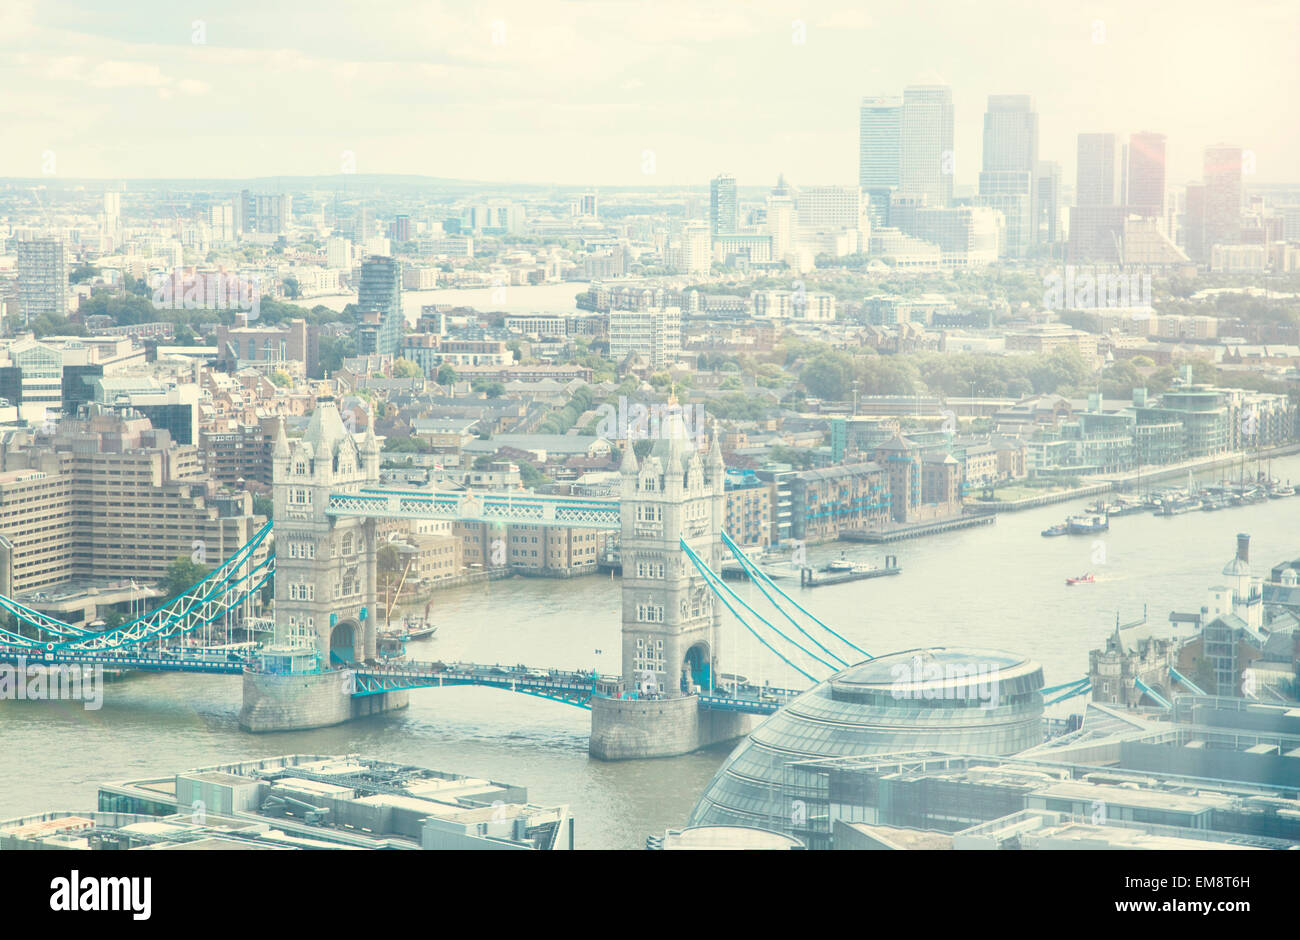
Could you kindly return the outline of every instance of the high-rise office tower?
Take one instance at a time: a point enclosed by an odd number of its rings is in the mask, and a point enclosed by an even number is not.
[[[1242,149],[1235,146],[1220,144],[1205,149],[1203,174],[1205,193],[1205,253],[1207,258],[1214,245],[1236,245],[1240,240],[1242,196]]]
[[[1061,207],[1061,190],[1062,172],[1059,163],[1039,160],[1035,181],[1035,203],[1036,225],[1039,241],[1052,246],[1061,239],[1059,227]]]
[[[360,322],[358,329],[358,352],[362,354],[385,354],[397,357],[402,333],[402,283],[401,266],[395,258],[383,256],[371,256],[362,262],[357,305]]]
[[[121,225],[121,193],[114,191],[106,191],[104,195],[104,224],[103,228],[105,237],[114,241],[119,237]]]
[[[1116,135],[1112,133],[1084,133],[1078,135],[1076,190],[1075,205],[1081,207],[1116,205]]]
[[[1206,184],[1193,182],[1186,185],[1185,206],[1182,223],[1183,249],[1190,259],[1199,262],[1208,262],[1210,254],[1210,246],[1206,238]]]
[[[1075,205],[1071,208],[1068,244],[1066,257],[1073,262],[1097,262],[1114,263],[1120,261],[1125,212],[1120,195],[1120,177],[1116,135],[1112,133],[1084,133],[1077,136],[1077,168]]]
[[[390,224],[388,232],[388,237],[396,243],[405,243],[410,241],[412,236],[412,231],[410,218],[408,214],[398,214]]]
[[[1006,220],[1004,253],[1011,257],[1021,256],[1037,241],[1038,215],[1035,199],[1035,180],[1038,169],[1038,122],[1032,97],[1027,95],[991,95],[984,121],[983,161],[976,204],[1001,210]]]
[[[988,107],[984,119],[983,154],[982,170],[987,171],[1035,171],[1038,160],[1038,120],[1032,95],[990,95],[988,101]]]
[[[874,225],[886,225],[890,196],[899,187],[903,101],[898,97],[868,97],[861,100],[860,114],[859,184],[870,200],[869,211]]]
[[[739,220],[736,179],[729,175],[719,175],[710,182],[710,231],[712,235],[735,234],[739,228]]]
[[[1149,218],[1159,218],[1163,215],[1165,192],[1165,165],[1166,137],[1161,133],[1141,132],[1131,135],[1128,148],[1127,191],[1127,212]]]
[[[902,193],[926,196],[929,206],[944,207],[951,201],[953,188],[953,141],[954,113],[950,86],[910,86],[904,89],[900,137],[899,188]]]
[[[68,278],[63,244],[57,237],[17,241],[17,263],[19,311],[24,323],[29,323],[35,318],[44,314],[67,316]]]
[[[784,176],[780,175],[776,184],[770,192],[767,198],[764,229],[771,239],[771,257],[775,260],[783,260],[791,249],[794,239],[795,215],[795,201],[792,189],[786,182]]]
[[[598,198],[596,192],[587,192],[579,195],[573,206],[573,215],[580,218],[589,219],[596,219],[598,215]]]

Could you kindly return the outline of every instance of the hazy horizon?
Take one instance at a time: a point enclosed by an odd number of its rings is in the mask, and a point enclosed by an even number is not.
[[[0,178],[235,179],[336,175],[350,166],[360,175],[415,175],[491,185],[606,187],[699,187],[720,172],[732,173],[742,186],[770,186],[780,172],[796,185],[857,182],[858,103],[863,96],[898,95],[908,83],[945,83],[954,89],[956,186],[974,187],[980,166],[983,115],[989,94],[1032,94],[1040,117],[1040,159],[1060,162],[1065,182],[1074,183],[1077,132],[1158,130],[1168,136],[1168,185],[1200,179],[1203,148],[1225,140],[1253,152],[1255,171],[1246,184],[1290,183],[1300,179],[1300,112],[1291,94],[1298,19],[1286,3],[1265,0],[1232,6],[1159,2],[1134,8],[1107,1],[1085,11],[1040,8],[1020,0],[899,5],[865,11],[843,1],[792,5],[765,0],[721,12],[677,0],[453,5],[396,1],[364,8],[235,0],[221,10],[180,11],[161,0],[145,0],[126,9],[77,0],[50,6],[19,0],[0,8],[0,111],[11,145],[0,152]]]

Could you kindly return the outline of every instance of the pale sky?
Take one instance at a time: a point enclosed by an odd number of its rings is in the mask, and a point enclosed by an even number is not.
[[[1040,157],[1061,162],[1067,183],[1074,182],[1075,136],[1079,131],[1160,131],[1169,135],[1169,184],[1199,178],[1202,148],[1224,140],[1254,152],[1256,182],[1300,182],[1300,108],[1297,104],[1300,19],[1294,0],[1148,0],[1060,4],[1042,0],[967,0],[854,3],[812,0],[500,0],[493,2],[189,0],[0,0],[0,177],[38,177],[46,168],[63,177],[246,177],[338,173],[350,151],[358,173],[407,173],[472,180],[590,185],[702,185],[719,172],[733,173],[742,186],[769,185],[781,171],[795,184],[854,183],[857,177],[857,105],[863,95],[895,95],[912,82],[944,82],[954,87],[957,187],[974,186],[979,168],[983,114],[988,94],[1032,93],[1040,115]]]

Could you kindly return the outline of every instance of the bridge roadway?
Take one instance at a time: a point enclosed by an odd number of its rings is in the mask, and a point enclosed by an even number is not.
[[[497,688],[546,698],[589,709],[591,697],[618,695],[622,689],[622,677],[597,674],[593,671],[540,670],[523,665],[511,666],[435,662],[394,661],[384,664],[359,664],[351,669],[356,681],[355,697],[392,691],[455,685],[474,685]],[[794,690],[744,684],[733,693],[729,688],[698,693],[700,708],[764,715],[772,714],[783,704],[802,692]]]
[[[69,650],[47,651],[14,646],[0,646],[0,662],[16,663],[20,658],[26,665],[61,666],[65,665],[102,666],[106,669],[215,674],[241,674],[250,661],[246,653],[212,653],[178,652],[167,650],[152,652],[137,650],[127,653]]]
[[[524,665],[508,666],[455,662],[451,663],[392,660],[387,662],[350,664],[336,671],[341,675],[350,675],[354,698],[394,691],[447,686],[481,686],[537,696],[588,709],[593,696],[617,696],[622,694],[622,677],[601,675],[591,671],[542,670]],[[242,651],[225,653],[165,650],[153,652],[139,650],[127,653],[67,650],[46,651],[0,644],[0,662],[47,666],[102,666],[105,670],[237,675],[255,664],[252,656]],[[730,688],[701,691],[698,695],[699,708],[768,716],[801,691],[742,683],[734,691]]]

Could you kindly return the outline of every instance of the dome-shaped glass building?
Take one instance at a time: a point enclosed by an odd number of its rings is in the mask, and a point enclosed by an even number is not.
[[[999,651],[947,647],[902,651],[848,667],[785,705],[759,725],[731,754],[706,789],[690,816],[689,826],[750,826],[785,831],[791,828],[790,811],[781,795],[787,763],[819,758],[911,751],[933,751],[985,755],[1010,755],[1042,742],[1042,666],[1021,656]]]

